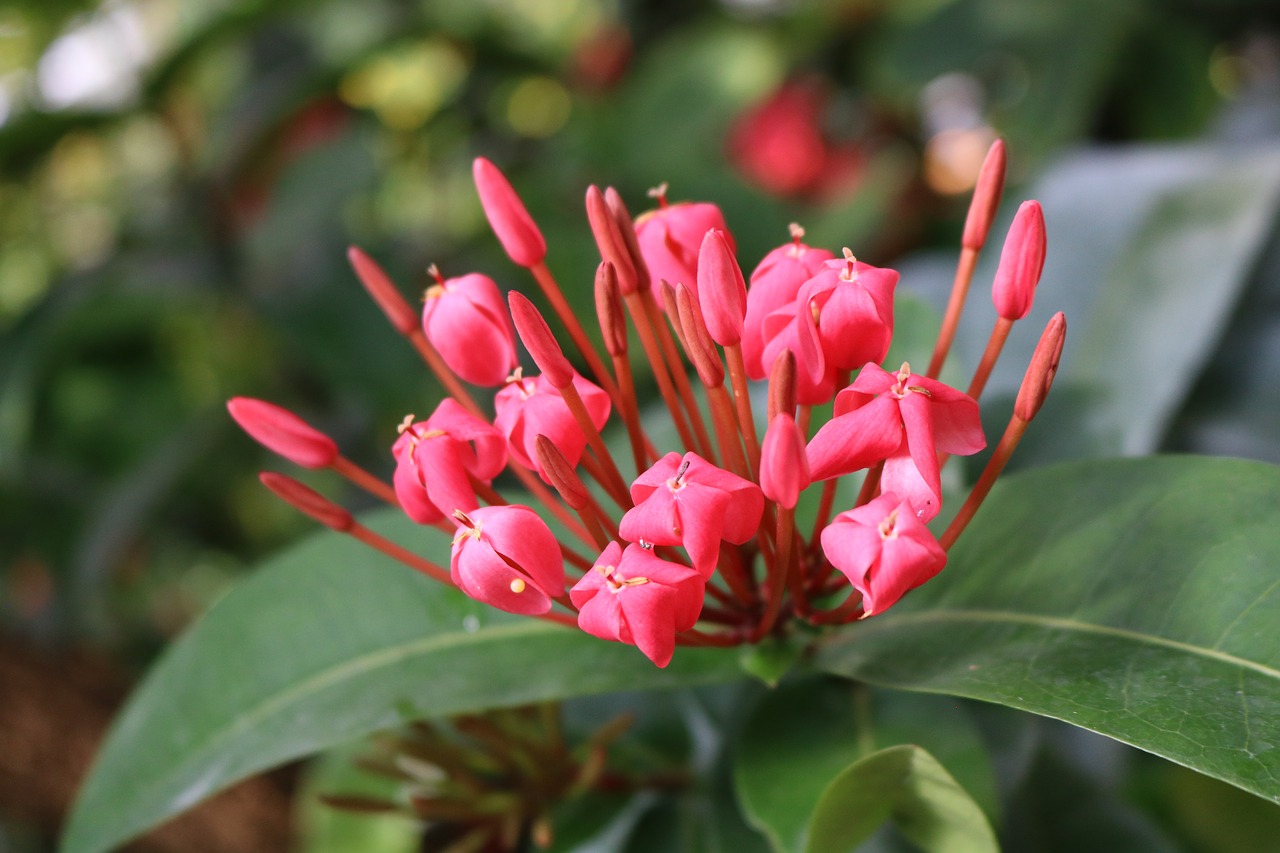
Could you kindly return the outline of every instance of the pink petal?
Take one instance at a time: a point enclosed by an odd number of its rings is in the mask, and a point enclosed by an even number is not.
[[[460,450],[466,446],[447,436],[441,436],[419,440],[413,456],[421,480],[431,501],[447,518],[457,509],[468,511],[478,508],[478,502],[469,477],[460,456]]]
[[[811,476],[814,481],[840,476],[869,467],[890,456],[904,441],[904,432],[897,402],[888,396],[880,396],[846,414],[839,415],[823,425],[810,441],[807,448],[807,457]]]
[[[619,525],[619,535],[628,542],[638,542],[642,539],[650,543],[660,545],[680,545],[682,540],[681,522],[674,495],[665,486],[654,490],[645,498],[624,514]]]
[[[564,590],[565,578],[562,555],[555,536],[543,520],[529,507],[518,505],[485,507],[471,512],[470,516],[481,528],[483,537],[500,556],[520,569],[536,587],[550,596],[558,595]]]
[[[534,615],[548,612],[552,602],[545,592],[506,562],[488,543],[465,535],[454,548],[451,564],[451,577],[463,592],[475,599],[507,612],[525,615]]]

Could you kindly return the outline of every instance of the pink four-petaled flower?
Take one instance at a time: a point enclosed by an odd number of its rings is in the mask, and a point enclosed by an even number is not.
[[[868,503],[840,514],[821,533],[821,546],[832,565],[844,574],[861,594],[864,616],[871,616],[884,611],[898,601],[904,593],[924,583],[939,573],[945,565],[948,556],[922,521],[915,516],[911,505],[889,491]]]
[[[425,422],[414,422],[411,415],[401,426],[399,437],[391,449],[397,465],[392,479],[396,497],[410,518],[421,524],[433,523],[457,510],[470,511],[479,507],[472,478],[486,484],[503,469],[507,460],[506,441],[501,432],[489,423],[469,413],[453,398],[445,398]]]
[[[883,492],[893,492],[910,503],[921,520],[932,520],[941,506],[941,486],[938,453],[973,454],[985,447],[977,403],[967,395],[936,380],[916,375],[905,362],[895,375],[874,364],[866,364],[854,382],[836,396],[833,419],[824,425],[808,444],[807,455],[813,480],[829,479],[885,462],[880,484]]]
[[[520,464],[536,471],[544,480],[548,478],[537,462],[536,442],[538,435],[545,435],[556,447],[571,466],[576,466],[587,444],[587,439],[559,390],[544,376],[526,378],[515,376],[495,397],[496,418],[495,426],[507,436],[510,456]],[[601,429],[608,420],[611,406],[607,392],[575,373],[572,380],[597,430]]]
[[[701,574],[694,569],[660,559],[647,548],[632,543],[624,549],[614,541],[606,547],[593,566],[570,591],[571,601],[579,608],[578,623],[584,631],[602,639],[634,644],[659,667],[665,667],[673,656],[676,634],[692,628],[697,622],[702,607],[705,583]]]
[[[756,484],[713,465],[694,453],[679,454],[672,451],[635,480],[630,491],[635,506],[624,514],[619,527],[620,536],[628,541],[662,545],[680,545],[686,549],[695,567],[707,578],[714,572],[721,541],[742,544],[756,534],[763,510],[763,495]]]

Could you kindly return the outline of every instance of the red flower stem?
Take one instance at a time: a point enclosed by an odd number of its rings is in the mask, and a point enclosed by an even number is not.
[[[620,410],[628,435],[637,474],[647,470],[651,462],[659,458],[652,443],[644,431],[639,418],[638,405],[629,359],[625,354],[612,356],[612,360],[623,403]]]
[[[468,474],[471,484],[477,495],[483,499],[489,506],[507,506],[511,504],[489,485]],[[588,559],[580,555],[567,545],[563,543],[558,543],[563,556],[567,560],[578,567],[589,570],[592,564]],[[591,539],[586,539],[587,544],[591,544]]]
[[[734,344],[724,348],[729,375],[736,405],[739,426],[746,445],[748,467],[751,474],[750,479],[755,480],[755,472],[759,470],[761,449],[755,426],[744,361],[740,344]]]
[[[969,523],[989,493],[1030,423],[1014,415],[1011,419],[1000,441],[979,478],[962,506],[945,531],[939,542],[944,550],[949,550]]]
[[[590,505],[577,510],[579,516],[593,538],[596,547],[602,551],[608,546],[610,539]]]
[[[544,261],[540,261],[529,269],[593,373],[597,382],[609,395],[617,406],[622,404],[618,388],[604,366],[572,309],[565,299],[561,290]]]
[[[741,552],[737,547],[722,542],[718,564],[719,571],[733,595],[742,606],[751,607],[758,603],[759,599],[752,579],[743,563]]]
[[[425,559],[365,527],[358,522],[354,522],[347,532],[361,542],[415,570],[445,585],[453,587],[453,582],[448,571],[434,563]]]
[[[691,629],[676,635],[677,642],[682,645],[693,646],[732,647],[743,644],[744,638],[739,631],[709,634],[696,629]]]
[[[823,529],[827,526],[834,503],[837,489],[838,478],[832,478],[824,482],[820,502],[809,541],[817,542]]]
[[[866,504],[877,495],[884,466],[883,460],[868,470],[854,505],[855,508]]]
[[[622,509],[626,510],[630,506],[629,495],[626,503],[622,499],[620,493],[610,487],[608,483],[608,476],[594,453],[588,449],[580,458],[580,464],[590,477],[602,486],[611,499]]]
[[[797,425],[802,436],[807,439],[810,438],[809,433],[812,414],[812,406],[807,404],[802,404],[798,406]]]
[[[560,389],[560,393],[587,439],[588,444],[595,454],[605,476],[601,484],[619,503],[624,510],[631,508],[632,504],[627,487],[599,431],[594,424],[588,411],[576,387],[571,383]]]
[[[814,625],[843,624],[856,620],[862,614],[862,596],[854,589],[841,605],[833,609],[814,613],[809,616],[808,621]]]
[[[971,283],[978,258],[978,249],[963,246],[960,254],[952,290],[926,376],[930,378],[937,378],[951,348]]]
[[[711,411],[722,451],[732,471],[742,477],[755,482],[749,467],[741,443],[741,435],[732,401],[726,389],[722,385],[707,389],[708,398],[711,405]]]
[[[392,487],[340,454],[329,466],[333,471],[372,495],[393,506],[400,506],[399,501]]]
[[[734,597],[724,590],[712,583],[708,582],[705,588],[707,594],[721,603],[736,610],[741,610],[741,605]]]
[[[798,550],[794,546],[794,532],[793,534],[793,546],[791,550],[791,556],[785,569],[787,586],[791,594],[793,611],[800,618],[807,618],[811,612],[810,600],[805,588],[806,579],[801,569]]]
[[[787,578],[790,572],[791,553],[794,536],[794,508],[779,507],[777,518],[777,548],[776,559],[767,563],[768,571],[766,582],[766,608],[756,629],[751,636],[751,642],[757,642],[772,630],[780,610],[786,587]]]
[[[727,625],[737,625],[741,623],[741,618],[737,613],[708,605],[704,605],[699,618],[703,621],[707,621]]]
[[[489,419],[457,377],[448,367],[438,352],[427,339],[420,328],[414,328],[406,336],[432,372],[451,395],[471,413],[484,420]]]
[[[1014,322],[1000,316],[996,322],[993,328],[981,360],[976,370],[967,392],[969,396],[976,400],[981,396],[991,372],[997,361]]]
[[[656,328],[677,389],[687,411],[689,419],[696,437],[701,443],[701,454],[709,461],[713,461],[714,450],[682,359],[670,326],[665,322],[651,291],[647,291],[641,296],[651,324]],[[681,345],[687,351],[680,329],[676,323],[676,335],[681,337]],[[677,314],[669,309],[666,316],[674,323]]]
[[[690,451],[695,448],[694,437],[686,421],[670,377],[667,372],[659,344],[649,323],[643,300],[638,293],[624,295],[624,302],[640,337],[641,343],[662,396],[685,448]]]

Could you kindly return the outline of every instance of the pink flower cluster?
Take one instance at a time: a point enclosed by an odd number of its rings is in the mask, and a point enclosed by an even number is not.
[[[1047,390],[1060,354],[1064,324],[1055,317],[1027,376],[1038,402],[1020,406],[989,467],[940,542],[926,525],[942,508],[941,470],[950,454],[973,454],[985,446],[976,397],[999,347],[990,348],[968,394],[936,379],[959,312],[949,312],[930,371],[881,368],[893,338],[896,272],[804,244],[799,226],[744,278],[723,213],[711,203],[668,204],[659,189],[659,208],[632,220],[616,191],[588,191],[588,217],[603,259],[596,273],[596,313],[609,365],[594,348],[545,264],[546,243],[518,196],[495,166],[479,158],[474,177],[490,223],[511,260],[532,272],[586,372],[581,374],[537,306],[515,291],[505,301],[495,281],[478,272],[446,279],[434,267],[420,320],[374,262],[354,248],[351,260],[366,288],[450,393],[424,421],[406,417],[391,451],[396,465],[390,486],[342,457],[331,440],[287,411],[247,397],[230,401],[231,414],[255,439],[300,465],[331,468],[425,523],[455,532],[449,570],[387,542],[315,493],[279,474],[263,475],[270,488],[308,513],[499,609],[575,625],[600,638],[634,644],[660,667],[669,663],[676,645],[728,645],[756,641],[798,619],[825,625],[880,613],[944,568],[947,548],[976,509]],[[1037,204],[1020,210],[995,282],[1002,345],[1012,311],[1025,315],[1044,259],[1044,231]],[[660,447],[643,426],[631,371],[636,339],[684,446]],[[1003,177],[1003,148],[994,149],[970,214],[989,223]],[[602,435],[613,418],[624,427],[633,474],[627,478]],[[767,380],[768,418],[762,443],[756,431],[751,381]],[[840,479],[861,473],[861,495],[832,519]],[[813,516],[810,536],[798,531],[795,517],[807,489],[822,482],[804,512]],[[504,472],[522,483],[520,503],[509,503],[495,485]],[[986,230],[974,246],[968,228],[960,269],[971,271]],[[540,373],[534,375],[519,364],[517,337]],[[835,401],[832,417],[813,425],[814,408]],[[480,405],[473,388],[498,387],[490,405]]]

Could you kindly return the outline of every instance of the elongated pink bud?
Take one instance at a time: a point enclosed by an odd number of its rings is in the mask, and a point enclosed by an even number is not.
[[[473,175],[482,206],[492,229],[512,261],[522,267],[531,268],[542,262],[546,255],[547,249],[543,236],[509,181],[493,163],[480,156],[473,162]]]
[[[708,332],[698,303],[691,290],[683,284],[677,284],[675,290],[676,303],[678,307],[679,319],[684,335],[687,353],[702,382],[709,388],[722,387],[724,380],[724,369],[718,353]]]
[[[258,442],[280,456],[305,468],[316,469],[328,467],[338,456],[338,447],[332,439],[312,427],[296,415],[274,404],[254,398],[236,397],[226,402],[229,412],[242,429]]]
[[[557,389],[564,389],[572,383],[575,372],[541,314],[531,301],[516,291],[510,291],[508,301],[517,333],[545,378]]]
[[[787,413],[779,413],[771,420],[762,445],[760,475],[760,486],[765,496],[788,509],[794,508],[802,491],[811,484],[805,449],[805,440],[792,416]]]
[[[546,436],[539,434],[535,440],[535,452],[539,469],[568,505],[575,510],[583,510],[590,505],[590,494],[570,464],[552,440]]]
[[[768,415],[771,422],[778,413],[793,414],[796,406],[796,360],[793,352],[789,349],[783,349],[774,360],[770,375],[768,390]]]
[[[419,324],[418,314],[409,304],[379,265],[358,247],[352,246],[348,250],[348,260],[366,290],[399,334],[407,336],[416,330]]]
[[[641,286],[649,286],[651,281],[650,273],[640,248],[634,221],[619,193],[612,187],[607,187],[605,191],[605,200],[615,220],[627,246],[635,270]]]
[[[343,532],[350,530],[354,523],[351,513],[298,481],[286,475],[274,472],[261,472],[259,478],[262,483],[280,498],[316,521],[336,531]]]
[[[602,259],[613,265],[618,278],[619,285],[624,295],[635,292],[639,284],[626,242],[613,215],[608,206],[603,195],[597,186],[591,184],[586,193],[586,207],[590,226]]]
[[[598,319],[607,352],[612,356],[626,355],[627,349],[627,334],[625,317],[618,279],[611,263],[604,261],[598,266],[595,279],[595,300]]]
[[[1021,320],[1031,310],[1036,286],[1040,278],[1046,255],[1046,231],[1041,207],[1037,201],[1026,201],[1020,206],[1007,235],[994,281],[992,295],[997,311],[1002,318],[1012,321]]]
[[[701,243],[696,274],[698,300],[711,338],[723,347],[737,345],[742,339],[746,309],[746,286],[742,272],[722,231],[712,229],[707,231]]]
[[[1004,185],[1007,157],[1003,140],[997,139],[992,144],[982,164],[967,216],[961,246],[978,252],[984,246],[997,210]]]
[[[1014,411],[1017,418],[1030,422],[1041,408],[1055,378],[1064,344],[1066,328],[1065,315],[1059,311],[1049,321],[1034,352],[1016,399]]]

